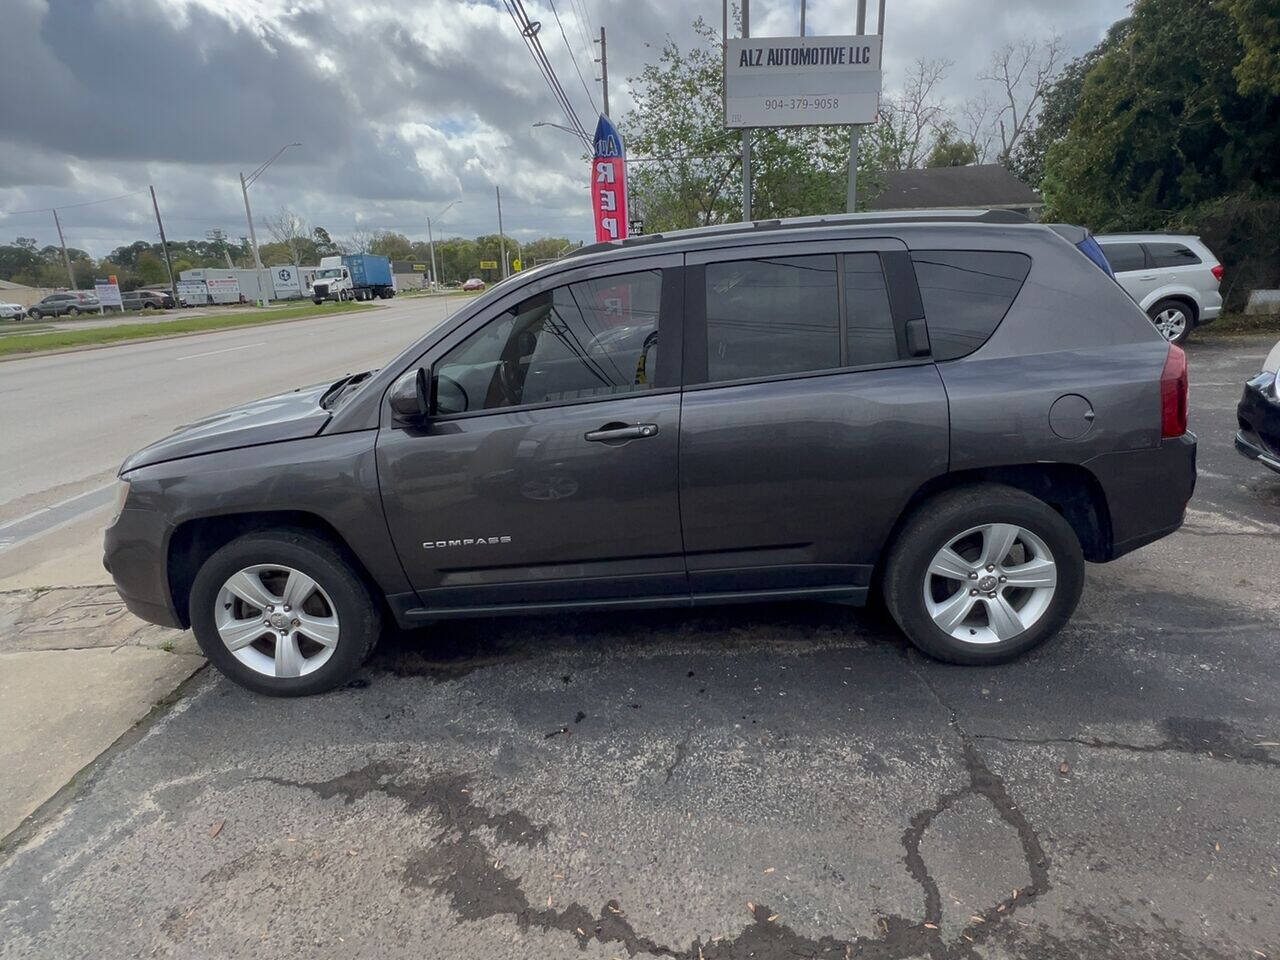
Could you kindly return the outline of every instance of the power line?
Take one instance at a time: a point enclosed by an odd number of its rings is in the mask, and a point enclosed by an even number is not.
[[[50,212],[55,209],[62,210],[87,206],[123,199],[147,192],[148,188],[144,188],[117,196],[93,200],[62,204],[41,208],[37,208],[29,210],[0,212],[0,216],[6,217]]]
[[[586,82],[579,67],[578,59],[573,50],[565,31],[556,7],[554,0],[548,0],[554,15],[565,45],[576,72],[589,101],[596,113],[600,112],[593,95]]]
[[[586,9],[585,0],[571,0],[574,12],[574,18],[578,33],[583,45],[582,49],[589,63],[593,61],[593,48],[588,29],[590,18]]]
[[[531,56],[573,129],[583,142],[585,148],[590,149],[590,140],[577,114],[562,87],[537,37],[540,24],[530,21],[521,0],[503,0],[504,5],[520,33]]]

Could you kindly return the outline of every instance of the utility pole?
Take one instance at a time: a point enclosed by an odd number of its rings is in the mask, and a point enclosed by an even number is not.
[[[854,125],[851,129],[851,136],[847,194],[847,212],[852,213],[856,211],[857,188],[857,173],[860,136],[860,126]],[[857,0],[857,9],[856,32],[859,36],[865,34],[866,10],[867,0]],[[883,9],[883,0],[881,0],[881,9]]]
[[[743,221],[749,223],[752,219],[752,188],[751,165],[752,131],[749,127],[742,131],[742,197]],[[750,35],[750,0],[742,0],[742,36],[747,39]]]
[[[77,289],[60,223],[56,209],[52,210],[60,242],[63,260],[68,276],[70,285],[70,289]]]
[[[262,289],[263,269],[251,213],[245,178],[241,171],[240,177],[254,258],[257,275],[257,282],[259,293],[259,307],[266,307],[267,303],[265,295]]]
[[[500,187],[495,184],[500,244],[501,266],[502,279],[508,278],[508,265],[505,250],[505,238],[503,232]]]
[[[434,248],[431,219],[428,215],[427,220],[431,266],[431,286],[437,285],[436,261]]]
[[[601,65],[601,76],[603,100],[603,112],[605,116],[609,116],[609,95],[607,61],[606,38],[605,28],[601,25],[599,42],[601,55],[598,61]]]
[[[806,30],[806,0],[800,0],[800,36],[805,36]]]
[[[171,290],[175,305],[178,305],[178,296],[176,288],[176,280],[173,272],[171,258],[159,210],[154,185],[149,187],[160,236]]]

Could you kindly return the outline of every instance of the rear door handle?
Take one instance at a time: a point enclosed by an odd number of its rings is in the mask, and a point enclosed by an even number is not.
[[[656,424],[626,424],[614,422],[605,424],[599,429],[588,432],[583,437],[589,442],[617,443],[635,439],[643,439],[653,437],[660,431]]]

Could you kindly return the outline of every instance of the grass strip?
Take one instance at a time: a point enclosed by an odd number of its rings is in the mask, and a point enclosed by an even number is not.
[[[181,334],[257,325],[316,316],[355,312],[372,309],[369,305],[357,303],[327,304],[208,315],[168,321],[126,324],[77,330],[57,330],[47,333],[13,333],[0,338],[0,356],[37,352],[53,351],[84,346],[150,339]]]

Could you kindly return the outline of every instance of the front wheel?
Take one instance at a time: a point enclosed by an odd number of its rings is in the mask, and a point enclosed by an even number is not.
[[[1187,338],[1193,326],[1190,309],[1181,300],[1165,299],[1154,304],[1148,312],[1153,323],[1161,334],[1171,343],[1180,344]]]
[[[80,312],[78,308],[74,307],[71,307],[66,310],[66,316],[71,317],[78,316]]]
[[[272,696],[302,696],[326,691],[347,682],[367,659],[377,641],[382,624],[379,609],[365,583],[347,558],[329,542],[304,531],[280,530],[245,535],[220,548],[202,565],[191,588],[190,613],[193,632],[204,653],[228,678],[253,691]]]
[[[1084,558],[1075,532],[1060,514],[1040,500],[1014,488],[993,484],[979,484],[941,494],[920,507],[905,525],[889,553],[884,576],[884,596],[892,616],[913,644],[930,656],[951,663],[974,665],[993,664],[1010,660],[1048,640],[1067,621],[1078,603],[1084,580]]]
[[[40,310],[34,309],[29,309],[26,316],[31,320],[38,321],[43,318]]]

